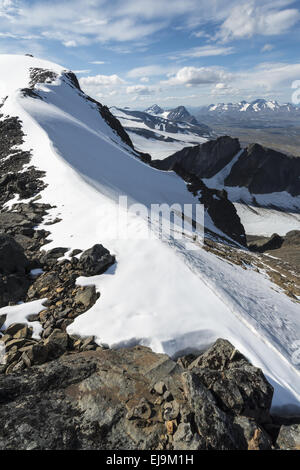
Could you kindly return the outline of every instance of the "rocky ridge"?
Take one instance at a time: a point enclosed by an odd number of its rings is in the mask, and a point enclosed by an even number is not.
[[[296,447],[299,440],[299,425],[294,423],[281,428],[278,419],[269,415],[273,391],[260,370],[254,367],[228,342],[220,339],[208,350],[199,356],[180,357],[176,362],[165,355],[153,353],[149,348],[138,346],[130,349],[89,351],[64,355],[57,360],[33,367],[23,372],[0,376],[0,404],[1,408],[0,449],[44,449],[169,450],[267,450],[278,448]],[[47,426],[40,426],[41,421],[47,421]]]
[[[257,144],[251,144],[241,152],[238,159],[233,164],[225,178],[224,186],[245,188],[249,190],[250,194],[267,194],[286,191],[292,196],[298,196],[300,193],[299,179],[300,175],[300,159],[296,157],[292,157]],[[239,140],[225,135],[214,140],[192,147],[187,147],[176,153],[162,160],[154,160],[150,163],[153,167],[166,171],[173,170],[177,164],[186,172],[201,179],[208,179],[215,176],[231,162],[237,155],[241,148]]]

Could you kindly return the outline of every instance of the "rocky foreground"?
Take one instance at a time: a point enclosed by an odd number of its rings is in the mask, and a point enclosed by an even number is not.
[[[273,390],[261,371],[252,366],[228,341],[220,339],[208,350],[198,357],[190,356],[179,358],[177,362],[162,354],[156,354],[148,348],[137,346],[131,349],[107,350],[99,348],[95,351],[75,352],[66,352],[58,359],[29,368],[22,372],[0,376],[0,449],[105,449],[109,450],[126,449],[175,450],[230,449],[237,450],[300,449],[300,424],[282,425],[281,419],[272,417],[270,412]]]

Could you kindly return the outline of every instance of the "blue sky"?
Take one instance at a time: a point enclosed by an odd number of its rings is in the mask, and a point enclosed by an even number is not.
[[[128,106],[141,109],[155,102],[166,108],[181,104],[196,106],[218,102],[238,101],[242,99],[251,100],[259,97],[277,100],[281,102],[291,101],[293,81],[300,80],[299,42],[300,38],[300,1],[286,0],[82,0],[63,1],[32,0],[0,0],[0,53],[27,53],[56,62],[75,71],[80,79],[82,88],[97,99],[108,105]]]

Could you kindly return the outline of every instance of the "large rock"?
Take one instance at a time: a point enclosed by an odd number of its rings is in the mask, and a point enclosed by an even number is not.
[[[49,336],[44,342],[44,344],[48,351],[48,356],[52,359],[56,358],[60,356],[67,350],[68,346],[68,337],[67,333],[58,329],[54,329],[52,333]]]
[[[0,274],[4,275],[15,274],[24,274],[28,268],[29,262],[27,258],[24,253],[24,251],[20,245],[14,240],[14,238],[6,234],[0,234]]]
[[[86,276],[91,276],[100,274],[104,272],[110,266],[115,262],[115,257],[111,255],[109,251],[104,247],[100,244],[96,244],[91,248],[85,251],[81,254],[80,261],[80,266]]]
[[[282,450],[300,450],[300,424],[293,424],[291,425],[283,425],[280,429],[280,431],[277,440],[277,446]]]
[[[153,353],[149,348],[138,346],[130,349],[116,350],[101,350],[67,354],[51,362],[29,368],[19,373],[23,363],[12,362],[12,374],[0,376],[0,449],[100,449],[115,450],[152,449],[165,450],[229,449],[268,448],[269,439],[255,420],[224,411],[218,404],[218,398],[202,382],[196,370],[185,370],[165,355]],[[26,349],[22,357],[24,363],[31,365],[30,349]],[[58,333],[56,331],[49,343],[56,342]],[[225,350],[229,346],[223,342]]]
[[[182,171],[182,168],[177,166],[174,170],[188,182],[188,190],[198,197],[205,210],[204,213],[204,228],[210,230],[214,231],[212,224],[218,229],[233,240],[244,246],[247,244],[246,236],[244,227],[241,222],[240,218],[233,203],[228,198],[227,192],[224,190],[217,190],[209,188],[205,185],[203,181]]]
[[[211,348],[193,362],[189,367],[198,378],[211,392],[217,401],[219,407],[224,411],[234,415],[241,415],[256,419],[259,423],[270,422],[270,410],[273,394],[273,388],[267,381],[261,370],[255,367],[226,340],[219,339]]]

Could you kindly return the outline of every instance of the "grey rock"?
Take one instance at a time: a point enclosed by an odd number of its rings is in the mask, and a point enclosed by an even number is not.
[[[174,449],[179,450],[200,450],[205,448],[205,443],[201,439],[199,435],[192,432],[191,423],[180,423],[173,437]]]
[[[177,419],[179,415],[180,411],[180,406],[178,402],[174,400],[175,401],[168,402],[164,404],[164,406],[163,417],[165,421],[171,421]]]
[[[28,268],[29,262],[24,253],[24,251],[20,245],[15,241],[13,237],[5,234],[0,234],[0,273],[4,274],[13,274],[15,273],[24,274]]]
[[[197,375],[198,368],[186,371],[165,355],[152,352],[149,348],[138,346],[130,349],[89,351],[66,354],[38,366],[37,361],[47,360],[49,344],[66,344],[55,330],[52,340],[46,345],[39,343],[20,349],[25,370],[18,359],[10,364],[8,374],[0,376],[0,449],[75,449],[112,450],[155,449],[186,450],[209,449],[247,449],[249,436],[255,447],[259,441],[257,430],[262,430],[256,421],[234,415],[219,408],[218,399],[210,392]],[[173,401],[156,403],[156,398],[163,398],[153,393],[153,385],[161,381],[165,383],[167,389],[173,397]],[[77,341],[82,344],[79,338],[73,337],[68,340],[74,345]]]
[[[54,329],[53,331],[47,339],[45,339],[44,343],[45,347],[48,351],[50,357],[54,358],[58,357],[64,353],[67,350],[68,346],[68,336],[66,332],[62,331],[59,329]]]
[[[83,252],[80,257],[80,264],[83,271],[87,276],[91,276],[103,273],[110,266],[115,262],[115,258],[111,255],[109,251],[100,244],[96,244],[91,248]]]
[[[76,295],[74,300],[75,304],[82,304],[83,307],[87,309],[88,308],[92,307],[96,301],[98,297],[96,291],[95,286],[88,286],[86,287],[82,289],[84,290],[79,290]]]
[[[245,450],[272,450],[272,442],[270,437],[265,431],[262,427],[258,426],[255,420],[242,416],[236,416],[234,419],[234,426],[241,430],[243,435],[241,441],[240,448],[245,447]]]
[[[226,340],[219,339],[216,343],[190,365],[190,369],[194,372],[204,385],[208,388],[216,399],[219,407],[223,410],[230,413],[255,418],[258,422],[265,423],[270,421],[270,411],[273,395],[273,388],[266,379],[261,370],[251,365],[249,361],[242,355]]]
[[[282,450],[300,450],[300,424],[294,424],[290,425],[285,425],[281,426],[277,440],[277,446]]]

